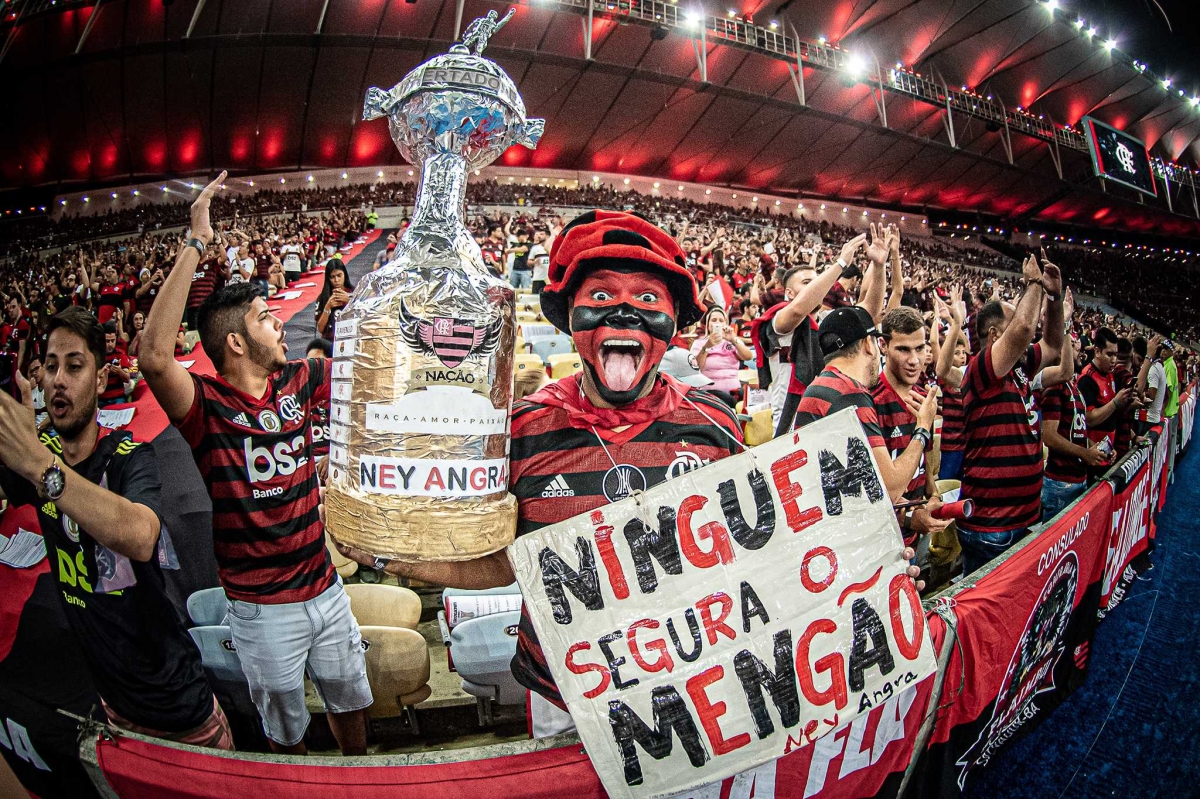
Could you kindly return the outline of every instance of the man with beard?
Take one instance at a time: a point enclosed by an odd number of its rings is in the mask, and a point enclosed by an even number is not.
[[[918,427],[919,405],[929,399],[928,394],[920,385],[925,374],[925,359],[928,353],[924,322],[920,314],[912,308],[901,306],[885,313],[881,325],[886,360],[884,370],[871,393],[886,447],[893,461],[905,454],[915,438],[923,442],[916,467],[900,498],[906,503],[918,503],[928,500],[928,504],[901,512],[899,519],[906,545],[915,546],[919,536],[944,529],[950,522],[936,519],[929,513],[942,505],[937,489],[935,476],[926,469],[926,453],[932,450],[931,427]]]
[[[232,637],[272,749],[277,753],[305,754],[303,739],[310,717],[305,702],[304,675],[306,668],[326,706],[331,728],[344,754],[366,754],[366,709],[371,703],[359,628],[325,545],[311,429],[312,406],[329,402],[328,360],[288,361],[282,322],[271,313],[254,284],[234,284],[211,294],[198,312],[201,341],[219,375],[213,377],[192,375],[174,359],[174,342],[194,272],[213,235],[208,211],[212,194],[225,176],[224,171],[200,196],[191,208],[191,239],[183,246],[143,331],[139,365],[157,401],[188,442],[213,500],[213,537],[219,577],[228,599]]]
[[[821,323],[817,336],[825,361],[825,368],[804,392],[796,414],[796,427],[800,428],[846,408],[854,408],[865,430],[872,453],[893,503],[900,503],[923,459],[926,442],[932,440],[932,427],[936,411],[936,399],[932,391],[913,409],[916,422],[906,446],[893,458],[889,451],[871,393],[880,380],[880,350],[878,342],[882,336],[866,309],[858,306],[832,310]]]
[[[147,735],[209,747],[233,749],[228,723],[204,677],[199,654],[166,594],[162,566],[175,558],[160,514],[160,478],[153,448],[132,442],[129,433],[113,432],[96,424],[98,394],[108,379],[103,330],[89,311],[72,307],[50,319],[48,347],[41,385],[47,395],[51,428],[38,439],[28,383],[21,386],[24,405],[5,394],[0,396],[0,487],[13,506],[34,505],[57,574],[63,610],[80,647],[111,724]]]
[[[1043,451],[1029,381],[1043,367],[1058,364],[1064,335],[1063,286],[1059,268],[1047,260],[1043,250],[1041,267],[1033,254],[1023,264],[1024,290],[1015,307],[995,299],[985,303],[974,319],[980,351],[971,359],[964,380],[964,403],[967,434],[961,495],[974,501],[975,511],[972,517],[957,523],[966,576],[1015,544],[1040,520],[1043,479]],[[1046,306],[1043,341],[1034,343],[1044,298]]]
[[[590,211],[574,219],[556,239],[551,254],[548,284],[542,294],[542,312],[556,327],[571,334],[584,366],[582,372],[551,384],[513,406],[510,487],[519,502],[517,535],[526,534],[622,499],[701,465],[729,456],[742,447],[740,426],[729,408],[715,398],[659,372],[660,361],[677,329],[698,321],[704,311],[682,250],[667,233],[638,217],[624,212]],[[535,738],[573,729],[527,612],[523,611],[512,669],[517,681],[531,690],[530,711]],[[472,561],[451,563],[380,562],[362,551],[338,545],[342,553],[362,563],[384,567],[385,572],[452,587],[479,589],[509,585],[516,579],[504,550]]]

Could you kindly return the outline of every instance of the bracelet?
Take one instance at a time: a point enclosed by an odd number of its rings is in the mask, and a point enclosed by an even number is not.
[[[185,246],[186,247],[192,247],[196,249],[202,259],[206,249],[206,245],[202,241],[194,237],[189,239]]]

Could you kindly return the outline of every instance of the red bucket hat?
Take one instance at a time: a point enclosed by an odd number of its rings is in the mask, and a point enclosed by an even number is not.
[[[578,216],[568,224],[556,239],[551,251],[547,283],[541,295],[541,310],[546,319],[564,332],[569,332],[568,301],[586,274],[595,269],[636,269],[653,272],[664,278],[677,305],[677,328],[683,328],[699,320],[705,311],[699,297],[696,282],[686,266],[685,255],[674,239],[661,229],[640,217],[625,212],[594,210]]]

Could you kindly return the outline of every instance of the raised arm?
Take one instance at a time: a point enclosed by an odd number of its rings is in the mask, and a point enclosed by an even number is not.
[[[899,234],[897,228],[895,236],[895,245],[894,250],[889,249],[891,272],[891,291],[887,301],[886,310],[891,310],[901,306],[904,290],[904,274],[899,249]]]
[[[1060,362],[1056,365],[1045,368],[1042,373],[1042,390],[1069,383],[1075,376],[1073,344],[1069,336],[1064,339]]]
[[[858,305],[867,310],[876,325],[881,323],[884,306],[884,269],[883,265],[889,254],[895,253],[894,258],[898,259],[899,247],[899,232],[894,226],[878,227],[873,222],[870,226],[871,245],[865,250],[870,262],[862,280]]]
[[[196,248],[185,245],[181,247],[170,275],[165,281],[159,296],[146,321],[140,346],[139,365],[153,394],[172,422],[181,422],[193,405],[195,390],[191,375],[174,358],[176,339],[185,309],[190,286],[201,257]],[[227,176],[223,170],[220,175],[203,190],[191,207],[191,236],[199,240],[206,246],[214,235],[209,216],[211,198],[217,187]]]
[[[772,320],[776,331],[783,336],[795,330],[808,315],[820,307],[822,301],[834,283],[841,275],[842,269],[851,264],[855,253],[866,241],[866,234],[859,234],[843,246],[837,263],[822,273],[807,286],[786,306],[779,311]]]
[[[1035,256],[1031,254],[1024,262],[1023,273],[1025,289],[1018,301],[1012,317],[1000,338],[992,346],[991,355],[994,373],[998,376],[1007,375],[1025,355],[1035,335],[1038,318],[1040,314],[1044,290],[1042,282],[1043,274]],[[1061,305],[1059,305],[1059,334],[1061,342]]]
[[[954,285],[950,291],[950,309],[951,325],[946,337],[946,342],[936,359],[936,372],[938,379],[955,388],[960,386],[962,378],[962,371],[953,366],[954,352],[962,332],[965,319],[965,305],[961,302],[962,289],[961,285]]]
[[[1062,351],[1065,328],[1064,320],[1063,285],[1061,273],[1058,267],[1047,260],[1044,248],[1042,254],[1042,284],[1046,302],[1045,316],[1046,320],[1043,331],[1041,359],[1043,366],[1056,364]]]

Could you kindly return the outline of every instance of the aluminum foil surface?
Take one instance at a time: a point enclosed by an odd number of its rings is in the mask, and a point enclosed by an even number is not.
[[[497,65],[479,55],[489,38],[512,14],[501,20],[493,12],[469,25],[462,44],[418,67],[389,92],[373,88],[367,93],[364,120],[387,116],[391,135],[403,156],[423,169],[412,223],[402,236],[391,262],[362,279],[336,322],[332,386],[330,466],[325,502],[328,528],[334,539],[382,557],[414,561],[449,561],[473,559],[502,549],[514,539],[517,501],[508,491],[509,421],[513,390],[514,292],[506,282],[490,274],[464,221],[467,173],[490,163],[514,143],[535,147],[542,130],[542,120],[528,120],[514,84]]]

